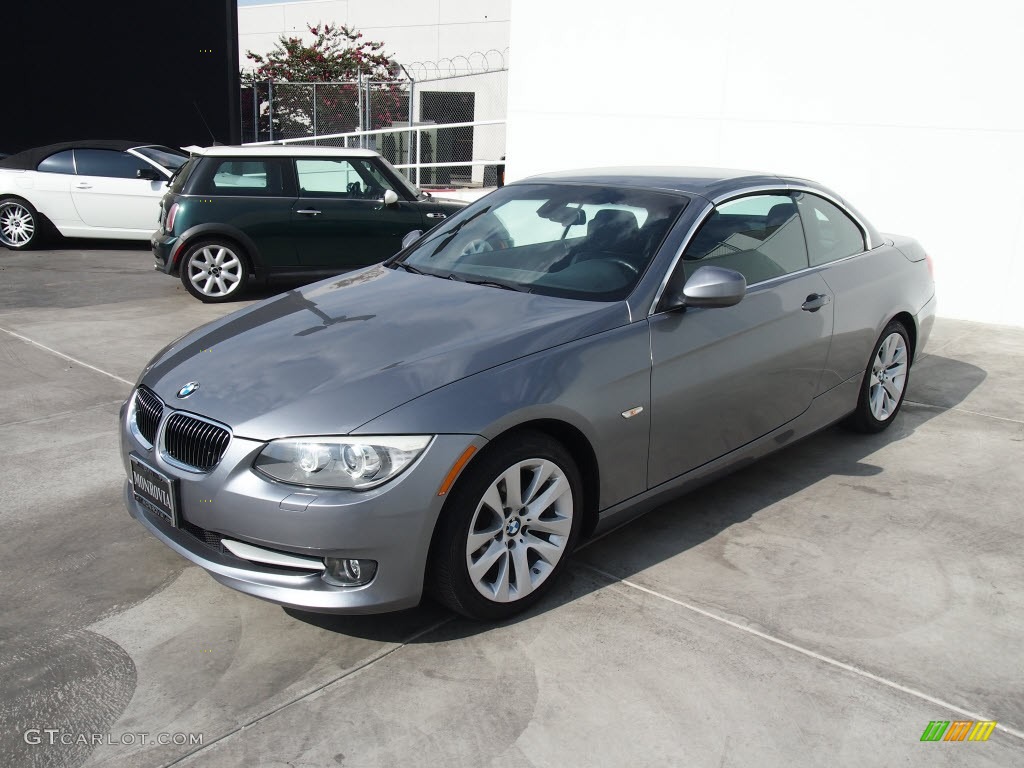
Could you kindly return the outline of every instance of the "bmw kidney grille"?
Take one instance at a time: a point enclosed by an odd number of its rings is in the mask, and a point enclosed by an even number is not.
[[[155,444],[155,439],[158,427],[163,414],[163,405],[159,398],[150,390],[141,386],[137,392],[135,408],[136,426],[139,432],[151,445]]]
[[[162,438],[162,452],[168,460],[187,469],[206,472],[214,468],[222,458],[230,442],[231,436],[229,430],[212,422],[180,412],[172,412],[163,425]],[[152,391],[144,387],[140,387],[136,396],[135,424],[140,434],[151,444],[157,445],[157,436],[165,405]]]

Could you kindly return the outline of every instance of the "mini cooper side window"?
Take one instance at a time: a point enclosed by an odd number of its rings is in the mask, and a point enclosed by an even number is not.
[[[801,193],[797,195],[797,202],[805,230],[811,265],[815,266],[827,263],[864,251],[865,245],[863,233],[855,222],[835,205],[825,199],[812,194]]]
[[[788,194],[772,194],[743,197],[720,204],[703,223],[687,247],[682,262],[686,278],[702,266],[713,265],[735,270],[744,275],[748,285],[754,284],[800,270],[808,267],[808,257],[796,205]]]
[[[202,195],[249,196],[283,196],[283,181],[280,162],[273,160],[245,158],[209,158],[200,171],[196,173],[197,177],[192,193]]]
[[[301,197],[336,198],[355,200],[379,200],[386,190],[394,188],[380,172],[366,161],[328,158],[298,158],[295,162]]]
[[[402,196],[396,188],[393,183],[388,180],[381,171],[372,161],[366,160],[357,160],[352,163],[362,174],[364,182],[364,186],[370,194],[377,197],[382,196],[384,191],[391,190]]]
[[[73,154],[73,150],[66,150],[52,155],[41,161],[37,167],[37,171],[51,173],[67,174],[71,175],[75,174]]]

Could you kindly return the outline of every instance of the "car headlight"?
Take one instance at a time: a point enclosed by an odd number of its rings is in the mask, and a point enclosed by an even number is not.
[[[395,477],[415,461],[430,443],[432,436],[320,436],[322,437],[292,438],[271,441],[258,455],[254,464],[255,469],[278,481],[302,486],[347,489],[368,489],[379,485]]]

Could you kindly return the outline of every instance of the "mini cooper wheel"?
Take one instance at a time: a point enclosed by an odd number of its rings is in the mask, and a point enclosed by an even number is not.
[[[35,247],[42,240],[41,223],[41,218],[35,208],[28,202],[19,198],[8,197],[0,199],[0,243],[8,248],[16,250],[25,250]]]
[[[892,422],[902,406],[909,381],[910,363],[910,346],[908,332],[900,321],[893,321],[888,324],[875,346],[864,376],[857,408],[847,421],[847,426],[859,432],[876,433],[887,428]]]
[[[248,268],[244,252],[239,246],[231,242],[222,240],[208,240],[196,244],[189,248],[182,260],[180,271],[181,281],[188,292],[205,303],[216,303],[228,301],[238,297],[243,293],[248,281]]]
[[[435,540],[432,562],[434,592],[438,598],[452,609],[468,617],[483,620],[503,619],[529,608],[548,591],[572,550],[582,523],[582,487],[578,469],[565,447],[542,433],[524,432],[491,444],[465,472],[446,503]]]

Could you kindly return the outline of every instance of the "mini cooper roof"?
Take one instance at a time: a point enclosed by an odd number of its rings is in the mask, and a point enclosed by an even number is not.
[[[216,157],[223,156],[237,157],[242,156],[282,156],[293,157],[297,156],[352,157],[378,157],[379,153],[368,149],[335,147],[285,145],[242,146],[215,145],[210,147],[189,146],[182,149],[196,155]]]

